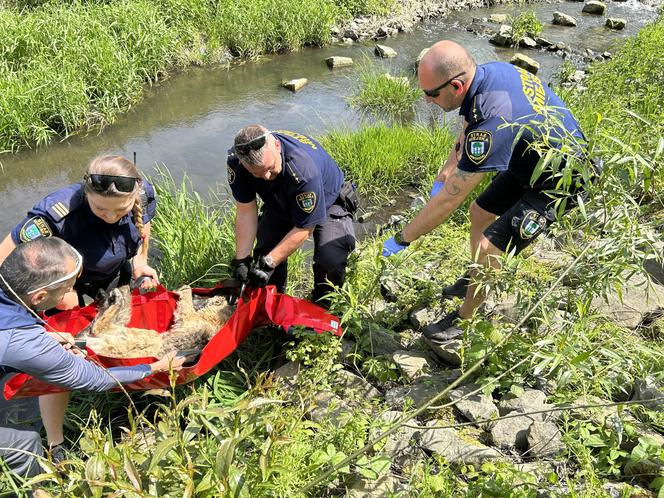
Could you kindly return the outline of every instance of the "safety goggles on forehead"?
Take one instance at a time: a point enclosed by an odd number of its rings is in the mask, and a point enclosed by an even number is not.
[[[76,255],[76,265],[73,271],[63,277],[59,278],[52,282],[29,291],[26,293],[29,295],[41,290],[60,284],[69,280],[74,277],[79,278],[82,272],[83,257],[79,252],[74,249],[73,250]]]
[[[86,182],[94,191],[102,193],[107,191],[113,184],[119,192],[129,193],[133,191],[136,184],[141,179],[134,177],[98,174],[87,174],[83,177]]]
[[[448,85],[454,80],[464,75],[465,75],[465,71],[464,71],[454,76],[441,85],[433,89],[422,89],[425,95],[431,98],[435,98],[439,96],[441,90]]]
[[[235,151],[243,155],[247,155],[251,151],[259,150],[265,145],[267,137],[271,133],[269,131],[247,142],[234,145]]]

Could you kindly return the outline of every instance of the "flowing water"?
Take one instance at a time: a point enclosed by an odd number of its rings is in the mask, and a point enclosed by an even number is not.
[[[0,157],[0,209],[5,213],[0,221],[0,232],[5,233],[24,216],[26,211],[43,196],[61,186],[81,180],[87,164],[96,155],[110,153],[124,155],[131,159],[135,151],[139,167],[149,174],[157,164],[165,164],[177,181],[185,171],[199,192],[205,192],[219,181],[225,186],[225,165],[226,152],[237,129],[244,125],[259,122],[272,129],[286,128],[314,135],[336,128],[357,126],[362,117],[347,105],[346,99],[357,86],[357,68],[329,70],[323,62],[325,58],[334,55],[349,56],[360,62],[365,57],[373,59],[373,42],[351,45],[336,45],[321,49],[305,49],[295,53],[270,56],[258,62],[250,62],[230,68],[193,68],[149,89],[144,100],[103,131],[76,137],[38,149]],[[604,27],[606,17],[581,14],[582,3],[572,2],[532,5],[539,19],[545,24],[543,36],[552,41],[562,41],[570,46],[598,51],[610,50],[616,40],[636,32],[656,15],[655,10],[630,0],[626,2],[607,2],[607,16],[627,18],[627,28],[621,32],[613,32]],[[422,49],[441,39],[455,40],[467,47],[479,63],[495,60],[508,61],[516,50],[494,47],[487,40],[465,30],[473,17],[486,17],[492,13],[518,14],[518,6],[499,6],[491,8],[459,12],[422,24],[413,33],[402,34],[384,41],[398,52],[398,58],[377,62],[393,73],[411,74],[413,62]],[[562,58],[546,52],[521,50],[541,63],[540,77],[547,83],[562,62]],[[555,9],[573,15],[580,24],[574,28],[554,26],[550,23]],[[310,83],[296,95],[278,86],[283,79],[307,77]],[[440,114],[422,105],[421,111],[440,119]]]

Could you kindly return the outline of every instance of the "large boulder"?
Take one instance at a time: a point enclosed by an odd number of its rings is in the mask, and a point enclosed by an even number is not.
[[[491,396],[488,396],[481,391],[468,396],[471,393],[478,390],[479,386],[475,384],[469,384],[450,391],[449,396],[450,400],[455,402],[455,406],[464,417],[470,421],[474,422],[480,420],[490,419],[498,416],[498,409],[495,405]]]
[[[609,28],[615,30],[621,30],[625,28],[627,20],[620,18],[608,18],[606,21],[605,25]]]
[[[428,354],[419,352],[413,352],[402,350],[398,350],[393,353],[392,358],[394,362],[398,367],[405,378],[409,380],[413,380],[424,375],[428,374],[435,365],[434,361],[432,359]]]
[[[540,67],[539,63],[533,59],[521,53],[517,53],[511,58],[510,63],[527,71],[533,74],[537,74]]]
[[[499,31],[492,36],[489,41],[495,45],[504,47],[511,46],[512,42],[512,30],[511,26],[504,24],[500,26]]]
[[[496,24],[503,24],[507,22],[507,15],[505,14],[491,14],[489,17],[489,21]]]
[[[446,459],[450,464],[455,465],[467,464],[478,465],[484,461],[500,458],[501,454],[496,450],[483,445],[479,442],[471,441],[467,438],[461,437],[455,430],[448,428],[431,428],[421,432],[419,443],[425,450],[440,455]],[[443,425],[439,421],[433,420],[428,423],[426,427],[434,427],[437,425]]]
[[[553,19],[552,23],[555,25],[566,26],[577,26],[577,22],[575,18],[569,15],[557,11],[553,13]]]
[[[393,58],[397,56],[397,52],[393,48],[380,44],[376,44],[374,51],[375,55],[382,58]]]
[[[426,342],[435,354],[445,363],[454,367],[459,367],[461,364],[461,353],[463,346],[463,341],[460,339],[452,339],[452,340],[441,342],[436,342],[428,340]]]
[[[297,92],[302,88],[308,83],[308,78],[298,78],[296,79],[289,80],[281,82],[281,86],[293,92]]]
[[[661,313],[664,308],[664,286],[653,284],[649,287],[644,276],[635,275],[628,278],[625,288],[621,294],[613,291],[604,299],[600,297],[595,297],[592,302],[592,306],[600,313],[619,326],[633,329],[640,325],[644,320]]]
[[[583,13],[598,15],[603,15],[606,9],[606,4],[600,1],[596,0],[588,0],[585,4],[582,10]]]
[[[547,422],[548,420],[545,413],[524,414],[545,410],[553,406],[546,404],[546,394],[542,391],[531,389],[527,389],[518,396],[511,394],[505,395],[498,405],[500,416],[521,414],[525,415],[506,419],[500,419],[490,425],[490,433],[493,444],[502,447],[514,447],[521,451],[526,451],[529,445],[528,438],[528,432],[533,422]]]
[[[337,56],[329,57],[325,60],[328,67],[333,68],[338,68],[352,66],[353,64],[353,59],[349,57]]]
[[[538,458],[544,458],[553,457],[564,451],[565,447],[563,442],[561,433],[557,426],[551,421],[541,421],[535,420],[530,426],[527,432],[528,456]]]

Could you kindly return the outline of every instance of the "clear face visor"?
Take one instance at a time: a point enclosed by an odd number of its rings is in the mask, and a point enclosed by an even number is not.
[[[41,290],[60,284],[69,280],[75,277],[79,278],[82,272],[83,257],[79,252],[72,248],[75,253],[77,258],[75,267],[73,271],[68,274],[49,283],[34,289],[27,292],[27,296]]]

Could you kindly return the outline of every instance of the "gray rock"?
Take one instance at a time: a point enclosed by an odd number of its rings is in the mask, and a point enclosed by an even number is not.
[[[427,308],[421,308],[412,311],[409,316],[410,323],[417,329],[420,329],[431,323],[436,319],[437,315],[434,311]]]
[[[554,44],[553,43],[547,39],[542,37],[538,37],[534,39],[539,47],[540,46],[544,48],[550,47]]]
[[[608,295],[606,300],[600,297],[595,297],[591,304],[600,314],[604,315],[617,325],[628,328],[635,328],[640,325],[645,318],[656,315],[664,309],[664,287],[655,283],[651,289],[647,288],[645,278],[639,275],[633,275],[628,281],[620,299],[620,295],[615,291]]]
[[[624,475],[628,477],[638,477],[642,479],[654,479],[664,475],[664,461],[653,459],[647,459],[645,460],[631,460],[624,466]]]
[[[658,385],[657,381],[653,376],[649,376],[644,379],[636,379],[634,383],[630,400],[635,401],[654,400],[643,405],[652,410],[664,410],[664,389]]]
[[[545,458],[554,457],[565,450],[565,446],[562,441],[562,436],[557,426],[552,422],[543,422],[535,420],[530,426],[527,432],[528,456],[538,458]]]
[[[358,222],[363,223],[367,222],[370,219],[374,216],[375,212],[373,211],[366,211],[358,216]]]
[[[454,367],[457,367],[461,365],[461,351],[463,347],[463,341],[459,339],[453,339],[455,340],[446,341],[442,343],[438,343],[430,341],[427,341],[427,343],[434,353],[445,363]]]
[[[517,53],[511,58],[510,63],[527,71],[533,74],[537,74],[540,67],[539,63],[533,59],[521,53]]]
[[[278,379],[283,379],[289,381],[294,381],[299,373],[301,368],[301,363],[298,361],[291,361],[286,363],[277,369],[276,369],[274,373],[274,377]]]
[[[395,477],[389,474],[381,476],[375,480],[368,480],[363,478],[355,477],[347,488],[346,498],[389,498],[406,491],[406,487]]]
[[[354,43],[353,39],[349,38],[344,38],[340,41],[345,45],[353,45]]]
[[[394,464],[400,467],[411,465],[417,459],[423,455],[420,449],[411,443],[420,430],[411,426],[418,426],[417,420],[412,420],[408,422],[408,427],[402,426],[395,432],[387,437],[385,445],[380,451],[380,453],[388,456]],[[393,411],[388,411],[380,415],[380,418],[389,425],[393,424],[403,416],[403,412]],[[383,431],[379,430],[373,430],[370,434],[371,439],[376,437]]]
[[[349,356],[354,355],[357,351],[357,345],[354,341],[347,339],[343,338],[341,342],[341,350],[339,356],[341,360],[345,359]]]
[[[542,391],[531,389],[525,389],[523,393],[518,397],[511,394],[505,395],[500,401],[498,405],[500,415],[506,415],[511,412],[515,411],[520,413],[524,413],[546,409],[549,405],[546,404],[546,394]]]
[[[489,22],[491,22],[497,24],[502,24],[506,23],[507,19],[507,15],[505,14],[491,14],[489,17]]]
[[[398,281],[389,275],[385,275],[380,278],[380,287],[381,295],[387,300],[391,302],[397,302],[401,293],[401,287]]]
[[[608,28],[616,30],[621,30],[625,28],[627,20],[620,18],[608,18],[605,24]]]
[[[357,41],[359,40],[359,36],[356,30],[352,29],[346,29],[343,34],[343,38],[349,39],[352,41]]]
[[[299,79],[294,79],[281,82],[281,86],[293,92],[297,92],[302,88],[308,83],[308,78],[297,78]]]
[[[506,47],[511,46],[512,42],[512,30],[511,26],[507,25],[501,25],[498,32],[491,37],[489,41],[494,45]]]
[[[396,409],[402,409],[405,399],[410,399],[417,408],[441,392],[441,391],[450,384],[449,377],[443,374],[441,375],[434,375],[418,378],[412,385],[393,388],[385,393],[385,401],[387,405]]]
[[[660,285],[664,285],[664,242],[655,243],[655,253],[647,257],[644,264],[644,268],[650,275],[653,280]]]
[[[520,41],[519,45],[520,47],[533,49],[538,47],[536,46],[538,46],[537,42],[533,39],[529,37],[525,37]]]
[[[328,57],[325,61],[329,68],[338,68],[352,66],[353,64],[353,59],[349,57],[335,56],[331,57]]]
[[[355,396],[356,397],[362,400],[369,400],[381,397],[381,393],[365,379],[344,369],[342,369],[336,372],[335,377],[336,382],[335,387],[348,391],[352,391]],[[345,395],[342,398],[347,399]]]
[[[419,444],[426,450],[443,456],[452,465],[467,464],[478,465],[485,461],[500,458],[501,454],[496,450],[483,445],[476,441],[471,442],[463,438],[452,429],[436,429],[423,430],[420,434]],[[427,427],[432,427],[438,425],[442,425],[438,420],[428,422]]]
[[[409,210],[413,211],[421,209],[426,203],[426,199],[422,196],[418,196],[414,198],[409,207]]]
[[[428,355],[424,353],[415,352],[411,352],[403,350],[398,350],[393,353],[392,358],[395,363],[399,368],[403,376],[409,380],[413,380],[424,375],[429,373],[434,366],[435,366]]]
[[[374,37],[376,39],[381,39],[389,37],[394,35],[398,33],[398,29],[384,25],[378,28]]]
[[[481,419],[490,419],[498,416],[498,410],[494,403],[492,398],[481,391],[466,398],[462,399],[470,393],[477,390],[479,386],[475,384],[470,384],[462,386],[450,391],[449,396],[450,400],[456,402],[455,406],[464,417],[470,421],[474,422]]]
[[[397,52],[392,48],[384,45],[376,44],[374,50],[375,55],[382,58],[393,58],[397,56]]]
[[[528,447],[528,440],[527,438],[528,430],[535,420],[534,416],[527,416],[523,416],[498,420],[490,425],[490,434],[493,445],[501,447],[516,448],[521,451],[526,451]]]
[[[575,18],[569,15],[556,11],[553,15],[553,19],[552,23],[556,25],[567,26],[577,26],[577,22]]]
[[[396,334],[386,329],[371,327],[364,337],[368,342],[367,349],[375,356],[385,355],[390,356],[395,351],[402,349],[401,342]]]
[[[317,394],[312,401],[312,405],[309,410],[308,414],[311,420],[317,423],[321,423],[325,421],[329,421],[338,428],[342,427],[348,422],[348,414],[352,411],[350,406],[341,398],[330,391],[322,391]]]
[[[600,1],[596,0],[588,0],[582,9],[582,12],[585,13],[597,15],[603,15],[606,9],[606,4]]]

